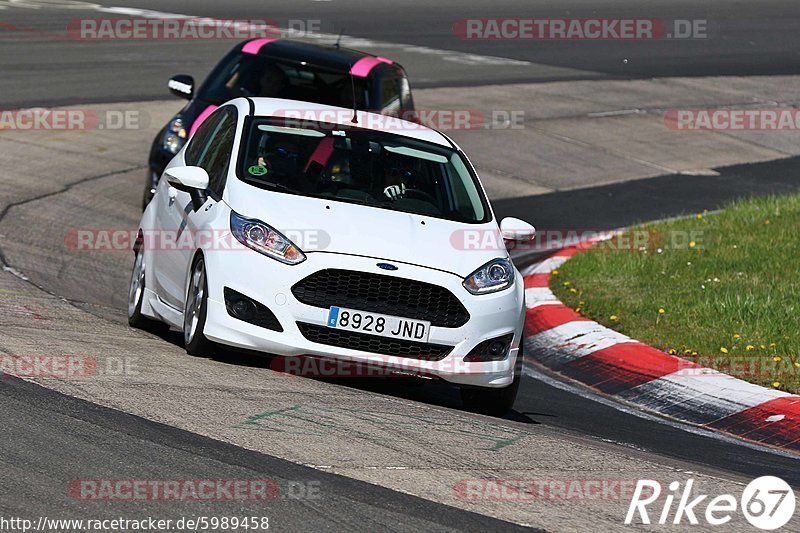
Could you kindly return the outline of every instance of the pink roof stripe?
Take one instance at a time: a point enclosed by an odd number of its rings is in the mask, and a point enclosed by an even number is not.
[[[271,42],[277,40],[273,38],[258,38],[250,41],[242,47],[242,53],[254,54],[258,54],[261,48],[265,45]]]
[[[393,62],[389,59],[379,56],[375,57],[371,56],[367,56],[360,59],[351,67],[350,72],[353,76],[363,77],[367,77],[372,69],[378,64],[383,63],[392,64]]]
[[[212,113],[216,110],[218,106],[210,105],[203,111],[199,115],[192,125],[190,129],[189,138],[191,138],[195,132],[200,126],[208,117]]]

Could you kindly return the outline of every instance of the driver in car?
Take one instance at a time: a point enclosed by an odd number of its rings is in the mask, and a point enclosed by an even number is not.
[[[404,197],[407,188],[411,188],[414,172],[407,163],[403,161],[403,158],[390,158],[385,165],[385,186],[383,194],[391,200],[396,200]]]
[[[251,68],[249,72],[243,75],[240,71],[236,72],[226,84],[234,96],[246,96],[281,97],[288,83],[287,75],[278,66],[270,64],[264,66],[260,72],[256,68]]]

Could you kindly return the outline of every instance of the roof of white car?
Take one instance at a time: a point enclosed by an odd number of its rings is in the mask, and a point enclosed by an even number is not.
[[[351,122],[353,115],[353,109],[293,100],[261,97],[250,98],[254,104],[254,116],[275,116],[292,118],[309,122],[321,122],[333,124],[339,124],[346,127],[356,127],[391,133],[452,148],[451,143],[439,132],[416,123],[384,115],[362,111],[357,112],[357,125]]]

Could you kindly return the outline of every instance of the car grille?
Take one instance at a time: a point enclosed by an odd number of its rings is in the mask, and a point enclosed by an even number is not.
[[[326,308],[333,306],[344,307],[363,311],[429,321],[433,326],[454,328],[465,325],[471,316],[460,301],[446,288],[428,283],[391,276],[354,271],[335,269],[325,269],[308,276],[292,287],[292,293],[300,302],[317,307]]]
[[[299,330],[307,340],[317,343],[367,352],[384,355],[410,358],[419,360],[436,361],[443,359],[453,350],[453,346],[449,346],[394,339],[335,329],[319,325],[297,322]]]

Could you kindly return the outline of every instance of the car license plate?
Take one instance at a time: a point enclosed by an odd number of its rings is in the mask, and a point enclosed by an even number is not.
[[[419,342],[428,342],[430,330],[430,322],[394,316],[361,311],[333,306],[329,311],[327,326],[332,328],[348,330],[367,334]]]

